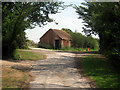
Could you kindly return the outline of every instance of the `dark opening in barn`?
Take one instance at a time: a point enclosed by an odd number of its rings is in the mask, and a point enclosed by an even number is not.
[[[60,40],[55,40],[55,49],[60,49],[61,48],[60,44]]]

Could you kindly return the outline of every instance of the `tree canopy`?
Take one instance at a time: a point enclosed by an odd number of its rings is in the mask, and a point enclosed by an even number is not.
[[[55,14],[59,12],[59,9],[63,9],[63,3],[61,2],[6,2],[2,3],[2,33],[3,47],[2,45],[3,49],[3,56],[12,56],[15,49],[19,46],[20,42],[20,40],[17,39],[23,37],[22,40],[24,37],[24,31],[29,28],[33,28],[37,25],[41,26],[40,27],[47,24],[47,22],[53,22],[54,20],[49,17],[49,14]]]
[[[100,39],[100,52],[107,56],[112,64],[114,64],[114,65],[119,67],[120,65],[120,35],[119,37],[120,33],[120,2],[106,2],[108,3],[100,2],[86,2],[81,4],[83,5],[81,6],[77,6],[73,7],[75,8],[77,13],[79,14],[79,18],[82,18],[84,21],[84,32],[89,32],[89,34],[95,34],[97,33],[99,35]]]

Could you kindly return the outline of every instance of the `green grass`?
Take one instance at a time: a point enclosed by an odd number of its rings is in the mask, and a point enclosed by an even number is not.
[[[76,52],[83,51],[87,51],[87,48],[80,48],[68,47],[64,47],[60,49],[52,49],[48,48],[49,50],[60,51],[71,51]],[[98,51],[100,49],[93,49],[89,48],[89,51]],[[43,47],[42,46],[42,48],[43,48]],[[46,49],[47,49],[47,48],[46,47]]]
[[[66,48],[62,48],[59,50],[68,51],[77,51],[75,52],[83,51],[87,51],[87,48],[78,48],[68,47],[64,47]],[[89,47],[89,51],[99,51],[96,49],[90,49]]]
[[[94,56],[95,57],[89,56],[81,60],[82,66],[88,76],[90,76],[91,80],[92,78],[98,86],[100,88],[120,88],[119,83],[120,83],[119,78],[119,76],[112,67],[109,63],[110,62],[107,62],[105,58],[98,58]]]
[[[46,56],[44,54],[36,52],[26,51],[19,49],[17,50],[16,51],[14,55],[15,59],[20,60],[41,60],[46,58]]]

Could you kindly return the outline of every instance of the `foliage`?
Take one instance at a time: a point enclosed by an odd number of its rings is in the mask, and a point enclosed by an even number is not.
[[[27,42],[26,42],[28,47],[33,47],[37,48],[38,47],[38,43],[36,43],[32,40],[27,40]]]
[[[78,17],[83,19],[85,24],[84,25],[84,29],[83,27],[85,34],[87,31],[89,35],[98,33],[97,34],[99,35],[100,39],[100,52],[107,56],[108,57],[110,62],[114,65],[115,65],[116,68],[119,68],[120,66],[120,35],[119,37],[120,33],[120,21],[119,23],[120,19],[120,2],[111,2],[113,3],[109,2],[108,3],[100,2],[102,3],[89,2],[85,2],[87,3],[82,3],[82,6],[75,6],[76,11],[79,15],[80,16]]]
[[[16,48],[19,47],[21,48],[22,47],[18,45],[25,41],[24,32],[25,30],[29,28],[33,28],[37,25],[41,26],[40,27],[47,24],[47,22],[51,22],[54,20],[49,17],[49,14],[56,14],[60,8],[63,8],[63,3],[59,2],[3,2],[2,5],[2,37],[3,45],[2,47],[3,51],[3,55],[4,57],[9,56],[13,56],[13,53]],[[19,37],[23,36],[22,37],[22,38]]]
[[[87,37],[83,35],[82,34],[77,32],[73,32],[69,29],[62,28],[64,29],[61,30],[64,30],[71,35],[72,39],[71,44],[72,47],[77,48],[85,48],[98,49],[99,47],[98,41],[100,40],[96,39],[95,39],[90,36],[87,36]]]
[[[23,32],[22,33],[18,35],[16,39],[17,41],[17,48],[22,49],[28,49],[27,40],[26,36],[24,35],[27,33]]]
[[[49,49],[53,49],[54,47],[48,44],[44,44],[40,43],[38,44],[38,48],[42,48]]]
[[[120,88],[119,81],[119,74],[117,73],[116,72],[110,64],[110,63],[106,61],[106,58],[99,58],[100,56],[96,54],[96,55],[85,57],[85,58],[81,60],[81,58],[80,58],[82,65],[83,68],[88,76],[90,76],[91,79],[93,79],[99,88]]]

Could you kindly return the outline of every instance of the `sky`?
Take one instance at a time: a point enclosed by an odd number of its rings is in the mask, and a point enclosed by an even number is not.
[[[40,41],[40,37],[42,37],[45,33],[46,32],[51,28],[52,29],[57,29],[61,30],[62,28],[66,28],[70,29],[74,32],[76,31],[81,33],[84,35],[84,33],[82,33],[82,32],[83,22],[82,24],[83,20],[82,19],[78,19],[79,15],[76,13],[74,8],[73,7],[69,7],[65,9],[60,12],[60,13],[49,15],[51,19],[52,18],[58,23],[56,26],[55,22],[48,23],[48,24],[42,27],[37,26],[33,29],[28,29],[24,32],[26,32],[26,38],[27,36],[29,40],[32,40],[37,43],[38,42]],[[73,4],[80,5],[82,1],[83,2],[85,1],[83,0],[61,0],[62,1],[66,3],[64,4]]]

